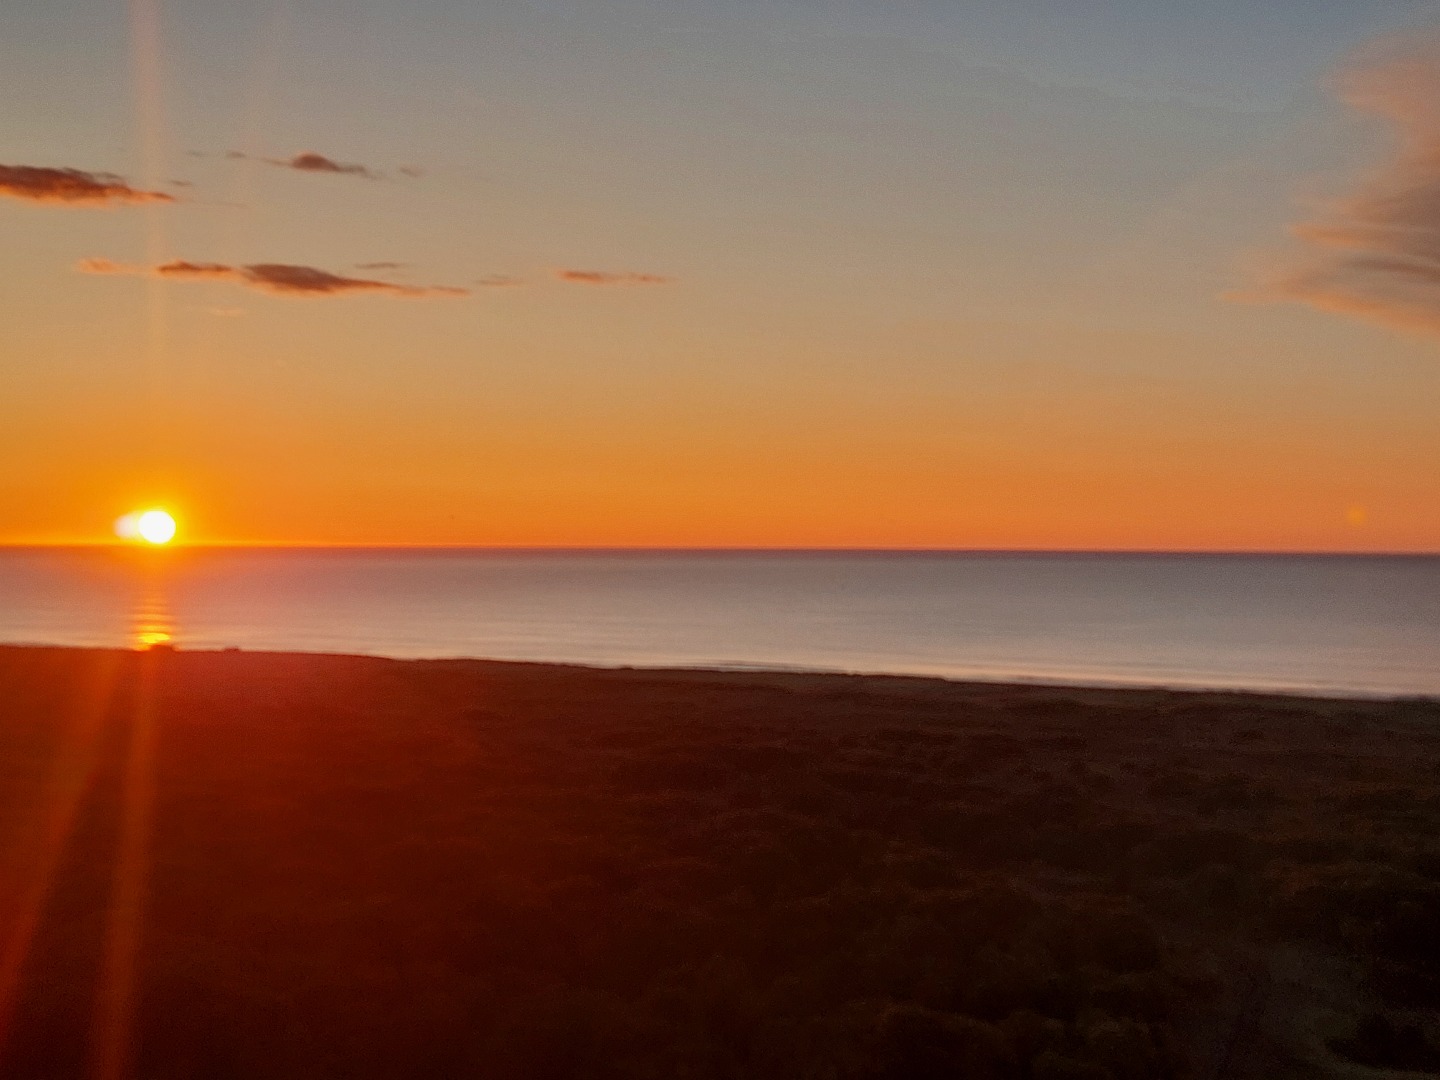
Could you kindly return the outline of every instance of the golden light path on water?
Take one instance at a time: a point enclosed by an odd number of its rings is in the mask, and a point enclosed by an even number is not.
[[[130,637],[132,647],[139,650],[146,650],[156,646],[171,645],[175,640],[175,627],[166,603],[163,591],[158,588],[150,588],[146,593],[134,612]]]

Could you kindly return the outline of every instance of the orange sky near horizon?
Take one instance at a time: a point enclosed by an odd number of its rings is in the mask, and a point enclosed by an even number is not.
[[[1018,349],[992,328],[973,337],[991,355],[957,370],[922,361],[876,380],[861,361],[819,377],[798,363],[737,373],[705,368],[580,376],[488,402],[481,386],[456,394],[454,381],[365,387],[284,367],[265,388],[238,382],[213,360],[206,379],[171,382],[156,408],[135,387],[86,388],[67,403],[64,440],[50,415],[21,416],[0,435],[0,481],[8,495],[0,541],[12,543],[108,543],[113,519],[140,506],[165,506],[178,516],[184,543],[537,546],[1008,548],[1183,550],[1435,551],[1440,548],[1440,443],[1423,402],[1440,398],[1440,366],[1403,369],[1356,390],[1334,373],[1297,386],[1291,373],[1233,363],[1218,373],[1199,367],[1163,378],[1135,376],[1153,341],[1129,342],[1134,359],[1116,362],[1121,335],[1085,342],[1087,357],[1057,363],[1042,340]],[[939,349],[931,331],[912,356]],[[1098,352],[1115,368],[1102,373],[1089,358]]]
[[[1205,29],[1135,0],[1125,21],[1179,72],[1195,47],[1235,77],[1223,91],[1107,51],[1105,34],[1065,49],[1029,38],[1001,5],[971,26],[943,5],[917,1],[890,37],[802,0],[783,12],[742,0],[727,17],[678,0],[618,1],[610,19],[525,2],[504,17],[445,0],[423,0],[424,20],[363,0],[353,21],[315,5],[134,7],[150,17],[130,26],[97,0],[78,0],[94,17],[82,34],[0,14],[0,89],[12,103],[58,58],[82,54],[90,64],[71,99],[17,112],[0,149],[0,545],[108,543],[122,513],[162,505],[190,544],[1440,552],[1440,293],[1374,278],[1374,267],[1425,256],[1426,210],[1395,219],[1383,194],[1425,186],[1407,151],[1440,138],[1414,70],[1440,72],[1440,44],[1397,67],[1367,44],[1393,24],[1335,7],[1314,40],[1285,37],[1292,0],[1265,0]],[[1274,39],[1253,57],[1243,46],[1248,18]],[[133,100],[116,100],[117,78],[137,86]]]
[[[1158,414],[1143,421],[1100,393],[1088,412],[1075,413],[1062,401],[892,402],[864,410],[843,399],[810,411],[808,427],[798,428],[780,404],[759,418],[736,404],[668,420],[650,410],[628,410],[623,418],[576,420],[541,440],[519,420],[471,429],[461,416],[431,426],[422,442],[404,421],[351,415],[348,423],[289,432],[262,422],[273,442],[254,437],[253,420],[226,430],[210,415],[190,429],[166,423],[167,441],[192,448],[180,461],[115,451],[125,435],[96,426],[97,444],[31,464],[32,505],[44,507],[51,525],[6,538],[10,543],[108,542],[113,518],[131,509],[163,505],[181,520],[181,543],[537,546],[1005,548],[1198,550],[1431,551],[1440,532],[1440,510],[1421,496],[1434,482],[1422,430],[1387,432],[1389,459],[1355,461],[1356,424],[1350,442],[1317,425],[1265,430],[1264,417],[1214,404],[1203,418]],[[967,417],[989,418],[1008,411],[1002,432]],[[76,484],[80,461],[107,458]],[[1087,426],[1102,416],[1111,426],[1099,432]]]

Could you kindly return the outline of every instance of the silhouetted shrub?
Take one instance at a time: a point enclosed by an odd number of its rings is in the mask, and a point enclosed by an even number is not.
[[[1018,1076],[1017,1062],[1005,1036],[994,1026],[965,1016],[946,1014],[912,1006],[897,1005],[889,1008],[879,1017],[866,1060],[855,1080],[954,1080],[957,1076],[970,1080],[1006,1080]]]
[[[1409,1070],[1423,1072],[1440,1072],[1440,1048],[1431,1043],[1419,1027],[1413,1024],[1397,1024],[1385,1015],[1376,1013],[1368,1016],[1360,1023],[1354,1035],[1330,1040],[1330,1048],[1344,1058],[1372,1068]]]
[[[1113,1074],[1107,1069],[1095,1063],[1065,1056],[1054,1051],[1045,1051],[1035,1057],[1030,1066],[1030,1074],[1033,1080],[1115,1080]]]

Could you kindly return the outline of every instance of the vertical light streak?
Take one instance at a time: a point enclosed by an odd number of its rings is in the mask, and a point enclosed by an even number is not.
[[[155,191],[162,187],[166,178],[166,124],[161,63],[160,0],[130,0],[130,29],[136,122],[141,150],[141,173],[145,186]],[[163,439],[160,426],[168,383],[168,296],[164,282],[154,277],[146,280],[146,377],[148,422],[145,426],[154,453]],[[155,204],[144,209],[146,262],[153,266],[168,261],[168,239],[163,208]]]
[[[92,1037],[92,1080],[125,1080],[130,1075],[134,1049],[133,1027],[140,981],[139,960],[147,887],[154,795],[154,760],[157,668],[163,655],[152,651],[138,655],[138,678],[130,720],[129,741],[121,784],[120,823],[115,872],[102,955]]]
[[[0,942],[0,1054],[7,1040],[25,969],[26,960],[68,842],[84,800],[98,769],[100,742],[113,699],[121,657],[117,654],[104,654],[81,691],[65,742],[58,750],[33,843],[26,845],[16,863],[21,868],[6,876],[19,884],[15,904],[6,912]]]

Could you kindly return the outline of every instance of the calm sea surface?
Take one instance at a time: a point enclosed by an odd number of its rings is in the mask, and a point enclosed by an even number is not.
[[[480,657],[618,665],[761,667],[926,674],[971,678],[1301,690],[1355,694],[1440,695],[1440,557],[1169,556],[1032,554],[462,552],[274,550],[62,550],[0,549],[0,642],[115,646],[169,640],[180,646],[367,653],[401,657]]]

